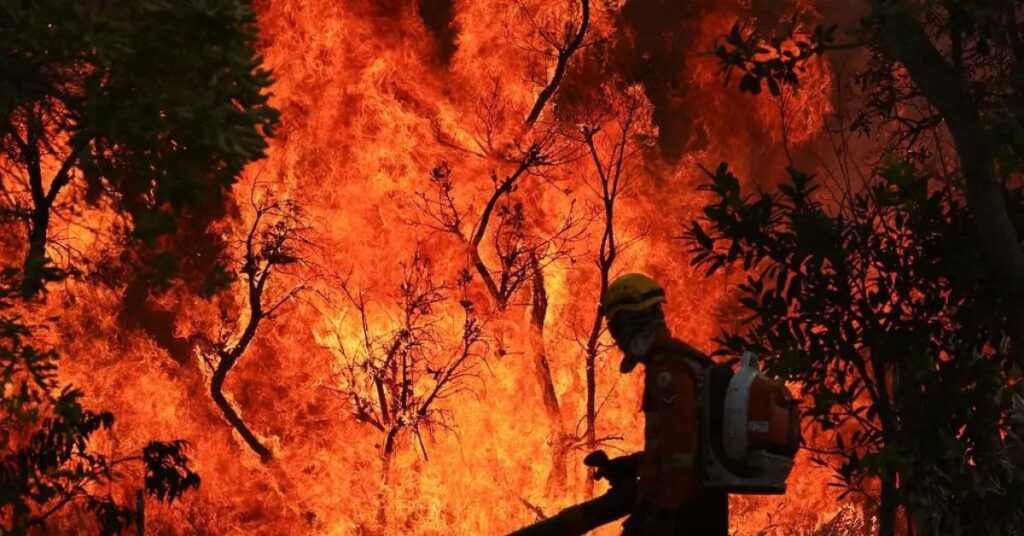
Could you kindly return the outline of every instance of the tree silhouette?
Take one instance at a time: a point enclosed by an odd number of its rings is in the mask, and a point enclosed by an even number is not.
[[[359,329],[357,337],[348,337],[339,329],[328,346],[339,357],[335,391],[352,401],[356,419],[372,426],[384,435],[381,453],[383,479],[387,481],[390,464],[399,443],[406,434],[415,439],[424,457],[428,456],[422,435],[437,428],[450,429],[454,424],[448,411],[438,406],[438,402],[470,388],[467,382],[474,378],[484,350],[483,332],[473,304],[464,297],[457,301],[464,314],[453,343],[449,343],[441,324],[444,307],[453,299],[452,291],[464,289],[469,280],[465,277],[454,283],[442,282],[437,278],[430,260],[417,250],[409,261],[403,264],[403,278],[397,292],[386,306],[370,299],[366,291],[350,289],[346,282],[342,290],[352,309],[357,313]],[[379,305],[395,315],[392,325],[379,325],[372,316]]]
[[[572,201],[564,219],[550,232],[539,231],[535,211],[529,211],[515,195],[526,182],[554,182],[546,173],[578,159],[579,153],[558,128],[538,129],[532,143],[520,150],[515,144],[502,150],[513,170],[501,179],[495,171],[491,175],[492,191],[478,214],[460,206],[452,171],[447,162],[441,162],[430,171],[430,191],[417,193],[419,209],[426,218],[419,225],[454,236],[466,249],[469,263],[483,284],[496,312],[507,311],[517,296],[529,289],[530,323],[530,340],[535,373],[552,433],[552,472],[549,481],[551,489],[564,486],[567,473],[566,454],[571,441],[565,430],[561,408],[554,386],[544,338],[548,306],[544,276],[545,270],[555,262],[572,257],[573,246],[581,240],[584,229],[583,223]],[[485,115],[477,146],[483,151],[494,153],[494,123]],[[500,86],[496,86],[489,100],[493,102],[500,100]]]
[[[254,214],[245,236],[239,239],[240,255],[233,262],[237,277],[241,280],[244,305],[236,313],[229,297],[222,304],[222,323],[217,334],[205,342],[201,351],[203,359],[210,372],[210,394],[227,421],[239,434],[247,445],[264,461],[270,460],[272,453],[248,426],[223,390],[228,374],[250,347],[262,326],[276,318],[284,307],[292,303],[309,289],[309,283],[313,277],[310,263],[303,258],[302,247],[310,245],[306,235],[309,230],[300,207],[291,199],[278,196],[254,184],[249,201]]]
[[[798,85],[808,62],[832,50],[864,47],[873,55],[866,68],[856,76],[869,95],[856,126],[867,132],[873,123],[896,124],[898,134],[912,141],[923,131],[943,127],[953,142],[959,165],[954,173],[962,180],[964,193],[986,255],[1008,293],[1017,298],[1006,303],[1017,341],[1024,340],[1024,249],[1008,213],[1001,185],[1022,168],[1024,149],[1015,135],[1024,119],[1020,101],[1024,86],[1019,73],[1024,58],[1024,42],[1021,29],[1024,13],[1014,0],[996,0],[979,5],[937,0],[914,4],[900,0],[869,0],[870,14],[855,31],[856,39],[849,43],[835,43],[836,25],[803,32],[796,16],[784,32],[768,36],[736,26],[721,41],[715,51],[725,75],[740,71],[740,89],[757,94],[765,84],[777,95],[782,84]],[[1018,365],[1024,365],[1024,344],[1016,344],[1010,349]],[[901,108],[921,111],[915,116],[908,116]]]
[[[818,183],[810,176],[792,169],[776,193],[745,194],[725,163],[709,173],[710,181],[701,187],[713,195],[701,219],[692,223],[686,235],[696,265],[707,267],[708,274],[736,267],[748,273],[739,300],[752,320],[734,333],[722,332],[719,354],[736,355],[750,349],[763,357],[769,371],[797,383],[810,404],[806,413],[830,445],[820,448],[810,445],[817,462],[833,469],[844,493],[861,492],[877,502],[881,533],[894,534],[898,507],[904,508],[910,532],[929,534],[1005,534],[1024,527],[1024,516],[1015,503],[1024,491],[1024,479],[999,451],[987,448],[987,429],[1007,429],[1015,414],[990,394],[1010,383],[1004,364],[1008,337],[1003,288],[985,265],[983,248],[973,239],[973,219],[954,186],[924,176],[909,162],[890,161],[873,185],[851,194],[848,205],[831,208],[817,199]],[[1018,188],[1006,192],[1017,229],[1024,229],[1024,191]],[[866,484],[865,477],[879,478],[882,487],[878,497]]]
[[[455,282],[441,281],[435,273],[431,261],[417,248],[410,260],[402,263],[403,280],[387,302],[371,300],[367,291],[352,289],[347,282],[342,285],[342,291],[355,318],[356,330],[343,320],[327,338],[325,346],[337,355],[337,368],[328,389],[351,403],[356,420],[371,426],[381,434],[381,480],[383,485],[378,511],[378,522],[386,528],[388,502],[386,493],[391,481],[391,465],[402,442],[415,443],[425,460],[429,458],[425,434],[432,437],[437,429],[455,431],[456,424],[450,411],[442,405],[447,398],[472,390],[486,345],[482,327],[473,303],[466,298],[466,288],[469,283],[468,271]],[[457,320],[446,310],[456,298],[455,291],[462,292],[457,304],[464,314]],[[381,312],[389,321],[379,320]]]
[[[555,60],[555,65],[550,77],[539,82],[542,88],[525,121],[529,125],[536,123],[548,102],[553,98],[566,74],[570,60],[583,46],[590,22],[590,0],[580,0],[577,8],[576,2],[570,2],[568,13],[564,18],[538,15],[521,1],[516,3],[521,17],[532,31],[532,37],[543,45],[523,44],[523,48]]]
[[[974,350],[978,350],[986,367],[1011,370],[1009,377],[992,370],[978,379],[988,398],[978,401],[977,412],[995,416],[1010,405],[1012,394],[1004,388],[1013,384],[1020,391],[1020,370],[1024,360],[1024,245],[1021,241],[1015,185],[1019,183],[1024,145],[1020,144],[1021,98],[1024,83],[1019,75],[1023,53],[1021,27],[1024,14],[1018,1],[1005,0],[977,3],[936,1],[868,0],[868,12],[848,43],[836,43],[836,26],[807,28],[796,15],[783,32],[768,36],[738,23],[720,42],[715,52],[726,78],[738,71],[742,90],[757,94],[764,86],[777,95],[785,84],[799,89],[809,62],[836,49],[863,49],[867,60],[855,75],[857,103],[849,129],[853,134],[867,134],[880,141],[882,150],[937,172],[928,180],[917,176],[917,188],[950,188],[965,200],[962,217],[974,227],[960,239],[981,246],[974,265],[964,269],[981,273],[1002,290],[991,303],[998,321],[981,322],[975,329],[990,329],[1005,333],[996,353],[970,342],[956,355],[975,363]],[[1014,458],[1021,445],[1009,441],[1004,421],[979,417],[964,429],[971,436],[950,447],[952,453],[970,443],[972,463],[988,463],[978,470],[998,474],[997,467]],[[981,514],[962,519],[952,510],[918,504],[914,517],[925,516],[923,531],[934,531],[945,523],[977,529]],[[891,474],[883,478],[881,528],[883,534],[893,534],[896,504],[912,510]],[[850,207],[851,187],[838,199],[841,210]],[[958,479],[959,493],[975,493],[977,489]],[[878,178],[869,172],[864,179],[868,189]],[[932,214],[934,226],[943,226],[942,214]]]
[[[141,463],[144,474],[146,493],[162,501],[173,502],[190,489],[199,488],[199,476],[190,469],[184,441],[150,442],[137,455],[117,457],[99,452],[90,446],[90,441],[110,429],[114,422],[113,413],[92,411],[82,404],[83,393],[69,385],[64,385],[57,379],[58,357],[56,351],[40,349],[32,344],[32,329],[16,311],[16,274],[9,269],[0,275],[0,491],[0,530],[6,535],[55,530],[51,523],[69,510],[83,508],[95,523],[96,530],[103,535],[119,533],[138,522],[136,511],[129,505],[118,502],[111,488],[134,464]]]
[[[594,177],[587,185],[597,199],[600,231],[595,257],[598,278],[597,301],[604,295],[614,274],[615,262],[620,254],[633,240],[622,240],[620,227],[616,224],[616,207],[623,195],[628,193],[636,177],[636,166],[640,152],[650,138],[645,137],[644,128],[651,121],[649,104],[639,87],[630,87],[623,91],[613,90],[606,86],[602,98],[578,105],[568,112],[579,129],[576,139],[583,147]],[[600,438],[597,433],[597,419],[598,415],[596,366],[598,358],[610,349],[600,342],[604,329],[604,319],[599,307],[595,307],[593,319],[583,341],[584,363],[587,393],[585,414],[582,420],[584,427],[580,440],[587,450],[594,451],[606,438]],[[587,479],[588,495],[593,491],[593,479]]]
[[[266,104],[270,79],[255,52],[255,16],[247,4],[233,0],[164,2],[134,0],[125,2],[42,0],[8,3],[0,8],[0,68],[6,81],[0,89],[0,150],[8,165],[0,176],[4,214],[22,223],[25,229],[24,294],[30,298],[43,288],[43,281],[60,276],[62,267],[51,267],[47,252],[51,222],[55,211],[69,212],[75,204],[107,198],[133,218],[133,236],[151,245],[156,236],[175,230],[177,216],[194,207],[216,206],[247,162],[262,156],[278,113]]]

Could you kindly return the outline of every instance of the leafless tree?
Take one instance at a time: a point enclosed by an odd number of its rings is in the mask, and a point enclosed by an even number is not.
[[[556,65],[549,78],[539,73],[534,75],[542,89],[525,121],[529,125],[534,124],[539,118],[545,107],[556,92],[566,73],[570,59],[583,47],[590,22],[590,0],[570,0],[565,15],[553,17],[535,13],[521,0],[517,0],[518,14],[526,22],[539,46],[532,43],[519,45],[521,47],[554,60]]]
[[[618,236],[615,217],[617,201],[629,190],[636,175],[636,165],[640,149],[651,140],[644,137],[641,126],[645,119],[649,121],[649,107],[641,89],[634,87],[621,92],[611,93],[600,103],[575,112],[580,134],[579,141],[586,147],[595,178],[587,184],[599,200],[601,230],[595,261],[598,273],[598,299],[607,291],[618,254],[633,241],[624,241]],[[594,312],[593,321],[584,345],[585,368],[587,392],[583,445],[589,450],[597,449],[602,440],[597,433],[598,404],[597,399],[596,362],[608,349],[601,341],[603,330],[603,316],[598,306]],[[588,493],[592,493],[592,481],[588,479]]]
[[[47,101],[40,103],[30,103],[15,113],[5,123],[3,130],[4,147],[11,161],[22,165],[16,166],[4,163],[13,173],[5,173],[0,185],[5,203],[3,210],[4,218],[22,222],[27,232],[28,246],[24,262],[26,297],[33,296],[41,287],[41,281],[56,277],[61,271],[47,265],[46,252],[48,232],[53,211],[59,203],[59,193],[76,178],[80,158],[90,140],[81,136],[54,136],[52,130],[61,133],[61,128],[68,123],[65,107]],[[59,163],[51,178],[47,176],[46,161]],[[12,140],[9,150],[7,140]]]
[[[255,185],[249,200],[254,215],[246,233],[239,241],[241,253],[233,262],[234,272],[244,286],[241,306],[237,308],[226,302],[222,304],[219,333],[201,345],[201,357],[211,373],[210,394],[225,418],[253,451],[265,462],[271,458],[271,451],[248,426],[232,402],[228,400],[223,389],[228,374],[251,346],[260,328],[276,318],[284,309],[310,289],[309,284],[313,278],[313,266],[302,256],[301,247],[312,245],[307,237],[310,227],[305,223],[302,209],[292,199],[282,199]]]
[[[396,294],[386,303],[373,301],[365,290],[353,290],[346,281],[341,289],[352,310],[357,314],[358,330],[353,333],[350,323],[341,322],[326,345],[338,358],[333,384],[327,388],[351,402],[356,420],[371,426],[384,436],[381,451],[383,483],[388,484],[390,466],[399,444],[405,436],[415,440],[424,458],[428,458],[424,434],[432,435],[435,429],[455,430],[451,413],[437,403],[454,395],[471,390],[486,347],[482,326],[473,304],[464,296],[469,277],[465,273],[454,283],[440,281],[430,260],[417,249],[410,261],[403,264],[403,278]],[[443,322],[455,297],[463,312],[456,339],[452,338]]]
[[[494,76],[489,90],[478,101],[473,139],[475,150],[461,145],[438,125],[434,128],[439,142],[449,147],[512,167],[512,171],[501,180],[495,172],[490,177],[495,187],[479,215],[475,218],[456,204],[450,167],[444,161],[431,171],[432,189],[419,195],[419,203],[429,228],[454,235],[466,248],[470,263],[487,290],[497,312],[506,310],[520,291],[529,287],[530,338],[535,374],[542,393],[546,413],[551,427],[552,467],[549,489],[563,488],[567,472],[566,455],[572,441],[566,432],[544,341],[544,325],[547,318],[548,302],[543,270],[552,263],[569,256],[572,244],[581,238],[583,227],[572,202],[568,215],[561,226],[543,236],[528,231],[527,218],[522,204],[514,199],[514,194],[526,179],[552,180],[547,172],[577,160],[581,157],[578,143],[568,143],[561,123],[555,122],[536,130],[532,128],[561,83],[571,58],[583,46],[590,19],[590,0],[570,1],[567,12],[552,16],[536,13],[523,2],[517,2],[518,14],[532,31],[525,43],[517,39],[515,44],[525,50],[555,59],[555,69],[550,79],[534,77],[543,88],[525,121],[525,142],[519,139],[523,132],[514,133],[511,142],[501,142],[509,137],[499,131],[508,121],[508,103],[503,99],[501,78]],[[497,262],[489,265],[480,250],[490,236]]]
[[[545,235],[532,230],[523,204],[513,197],[524,178],[533,177],[548,180],[542,174],[543,168],[563,165],[568,159],[552,159],[544,155],[541,147],[531,146],[522,157],[514,171],[502,179],[492,172],[491,179],[494,189],[474,222],[469,211],[460,207],[457,201],[452,172],[447,162],[441,162],[430,172],[431,193],[417,193],[419,207],[426,218],[421,224],[431,229],[452,235],[466,247],[470,264],[485,286],[496,310],[503,310],[509,307],[514,297],[535,275],[535,271],[569,255],[572,243],[579,240],[581,219],[572,202],[564,220],[554,231]],[[482,250],[489,236],[498,265],[492,267],[484,258]]]
[[[492,174],[494,189],[475,222],[470,227],[471,214],[459,207],[456,199],[451,170],[444,161],[431,171],[432,194],[419,194],[420,207],[427,218],[428,227],[454,236],[466,247],[469,263],[484,285],[496,311],[503,311],[515,304],[515,298],[529,289],[527,298],[530,309],[530,341],[535,375],[542,394],[544,407],[551,428],[552,470],[549,487],[556,489],[564,486],[566,475],[567,436],[544,342],[544,327],[547,316],[548,302],[544,278],[544,270],[553,263],[572,256],[574,244],[580,241],[585,227],[572,201],[565,217],[554,229],[547,232],[534,230],[540,226],[530,221],[523,203],[514,196],[522,180],[531,176],[544,180],[543,168],[563,165],[575,157],[571,151],[564,151],[556,158],[544,156],[542,147],[533,147],[525,153],[513,172],[501,181]],[[489,237],[495,261],[488,262],[480,251]]]

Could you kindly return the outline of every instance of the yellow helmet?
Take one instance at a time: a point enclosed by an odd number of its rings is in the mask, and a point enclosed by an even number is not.
[[[648,309],[657,303],[662,303],[666,302],[664,289],[655,281],[646,275],[635,273],[620,276],[610,285],[602,299],[601,306],[605,318],[610,320],[616,314],[623,311],[640,311]]]

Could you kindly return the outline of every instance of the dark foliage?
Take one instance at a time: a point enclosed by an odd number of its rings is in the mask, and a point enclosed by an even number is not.
[[[828,446],[818,450],[817,461],[834,469],[844,493],[856,491],[877,495],[865,486],[865,476],[881,480],[881,508],[903,507],[922,534],[1001,534],[1024,527],[1024,514],[1018,506],[1024,498],[1024,480],[1019,470],[1007,463],[1000,437],[1010,416],[999,395],[1008,381],[1005,354],[1007,324],[1004,294],[983,260],[970,214],[953,186],[929,180],[906,162],[889,162],[875,184],[853,194],[846,205],[831,210],[817,200],[815,178],[792,169],[776,193],[742,194],[739,181],[723,163],[701,188],[713,195],[701,221],[694,221],[686,235],[697,265],[707,267],[708,273],[740,266],[747,274],[739,299],[752,320],[739,333],[722,333],[720,354],[736,355],[747,349],[763,355],[769,371],[796,382],[809,403],[807,414]],[[1019,189],[1006,191],[1017,229],[1024,230],[1024,192]]]
[[[248,3],[235,0],[137,0],[114,2],[95,0],[41,0],[0,2],[0,151],[12,166],[3,170],[4,217],[24,224],[28,246],[24,266],[26,295],[40,291],[44,280],[58,275],[47,257],[49,223],[54,211],[68,210],[69,190],[79,189],[89,201],[108,198],[132,217],[134,237],[149,245],[178,226],[178,217],[189,210],[217,206],[245,164],[264,155],[266,141],[277,121],[277,112],[267,104],[270,76],[255,53],[256,19]]]
[[[229,294],[221,302],[221,325],[217,333],[204,339],[202,356],[211,374],[210,395],[227,420],[249,447],[264,461],[271,460],[272,452],[249,426],[224,392],[224,385],[231,370],[247,352],[263,326],[278,317],[284,307],[292,304],[309,290],[309,283],[314,277],[315,267],[302,256],[313,245],[306,236],[310,231],[304,211],[291,198],[280,199],[255,184],[249,201],[255,217],[237,240],[240,253],[232,262],[232,272],[223,271],[222,280],[226,283],[236,282],[244,287],[244,313],[240,312]]]
[[[860,48],[865,61],[852,76],[856,86],[848,128],[886,154],[899,154],[906,162],[883,165],[882,176],[857,195],[844,197],[832,214],[813,202],[813,180],[795,171],[779,195],[741,198],[738,183],[723,167],[714,174],[713,193],[724,202],[708,209],[707,217],[720,236],[732,241],[722,256],[710,252],[722,245],[696,225],[689,236],[699,248],[698,261],[713,270],[741,261],[756,274],[743,289],[743,303],[762,326],[722,341],[733,349],[748,343],[777,353],[776,370],[798,379],[815,401],[810,414],[817,426],[835,435],[834,454],[844,461],[834,469],[849,488],[866,475],[880,476],[879,511],[880,534],[894,535],[898,506],[908,515],[908,530],[931,534],[995,534],[1020,531],[1020,466],[1019,417],[1007,415],[1024,366],[1024,256],[1020,184],[1024,79],[1020,74],[1024,55],[1024,4],[1017,0],[948,1],[867,0],[861,24],[843,32],[849,41],[836,43],[836,27],[802,25],[796,16],[784,31],[772,35],[738,23],[715,51],[725,76],[741,71],[740,90],[757,95],[765,85],[777,96],[785,84],[798,90],[808,63],[831,50]],[[934,177],[922,177],[915,167],[933,170]]]
[[[190,489],[197,489],[200,482],[199,476],[188,468],[189,458],[184,453],[184,449],[187,445],[185,441],[179,440],[168,442],[151,442],[143,449],[143,460],[146,472],[145,477],[145,484],[147,492],[162,501],[173,502]]]
[[[806,61],[823,54],[834,41],[834,36],[837,26],[816,26],[811,33],[803,34],[798,32],[798,21],[795,15],[784,31],[776,35],[765,37],[754,31],[745,31],[739,23],[735,24],[714,50],[720,62],[720,70],[727,83],[736,71],[740,71],[739,90],[757,95],[761,93],[765,84],[773,96],[780,96],[782,84],[797,85],[800,74],[806,71]]]
[[[122,466],[140,460],[139,456],[114,458],[90,448],[91,438],[111,428],[115,417],[109,412],[97,412],[82,406],[83,392],[59,382],[56,352],[33,347],[31,329],[17,312],[12,274],[9,270],[0,279],[0,530],[6,534],[23,534],[32,529],[45,529],[64,509],[81,508],[90,513],[100,534],[117,534],[137,522],[132,506],[120,503],[109,485],[118,480]],[[182,441],[162,442],[154,441],[145,446],[142,453],[147,493],[162,501],[173,502],[187,490],[198,488],[200,477],[190,470]]]

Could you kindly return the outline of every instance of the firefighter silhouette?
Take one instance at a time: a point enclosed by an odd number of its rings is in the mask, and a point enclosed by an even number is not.
[[[630,374],[639,364],[644,365],[644,387],[642,405],[645,423],[643,452],[610,460],[600,453],[587,459],[587,464],[598,467],[595,478],[620,479],[635,469],[638,480],[635,506],[624,525],[625,535],[671,535],[678,534],[716,536],[728,535],[728,495],[724,491],[707,489],[703,486],[698,466],[701,449],[701,428],[697,371],[686,359],[708,361],[706,356],[672,336],[665,322],[662,306],[666,302],[664,289],[651,278],[640,274],[627,274],[614,281],[602,299],[602,308],[610,333],[623,354],[619,371]]]
[[[724,536],[728,534],[728,494],[783,494],[801,442],[798,405],[783,381],[763,375],[756,354],[744,352],[736,369],[733,362],[714,363],[703,353],[673,337],[667,327],[661,306],[666,303],[664,288],[646,275],[629,274],[614,280],[602,298],[601,307],[610,333],[623,354],[620,371],[626,375],[643,364],[644,386],[642,405],[645,422],[643,451],[611,459],[601,450],[589,454],[583,462],[594,469],[594,479],[606,479],[611,485],[606,494],[562,510],[556,515],[511,533],[515,536],[577,536],[628,515],[624,535],[677,535]]]

